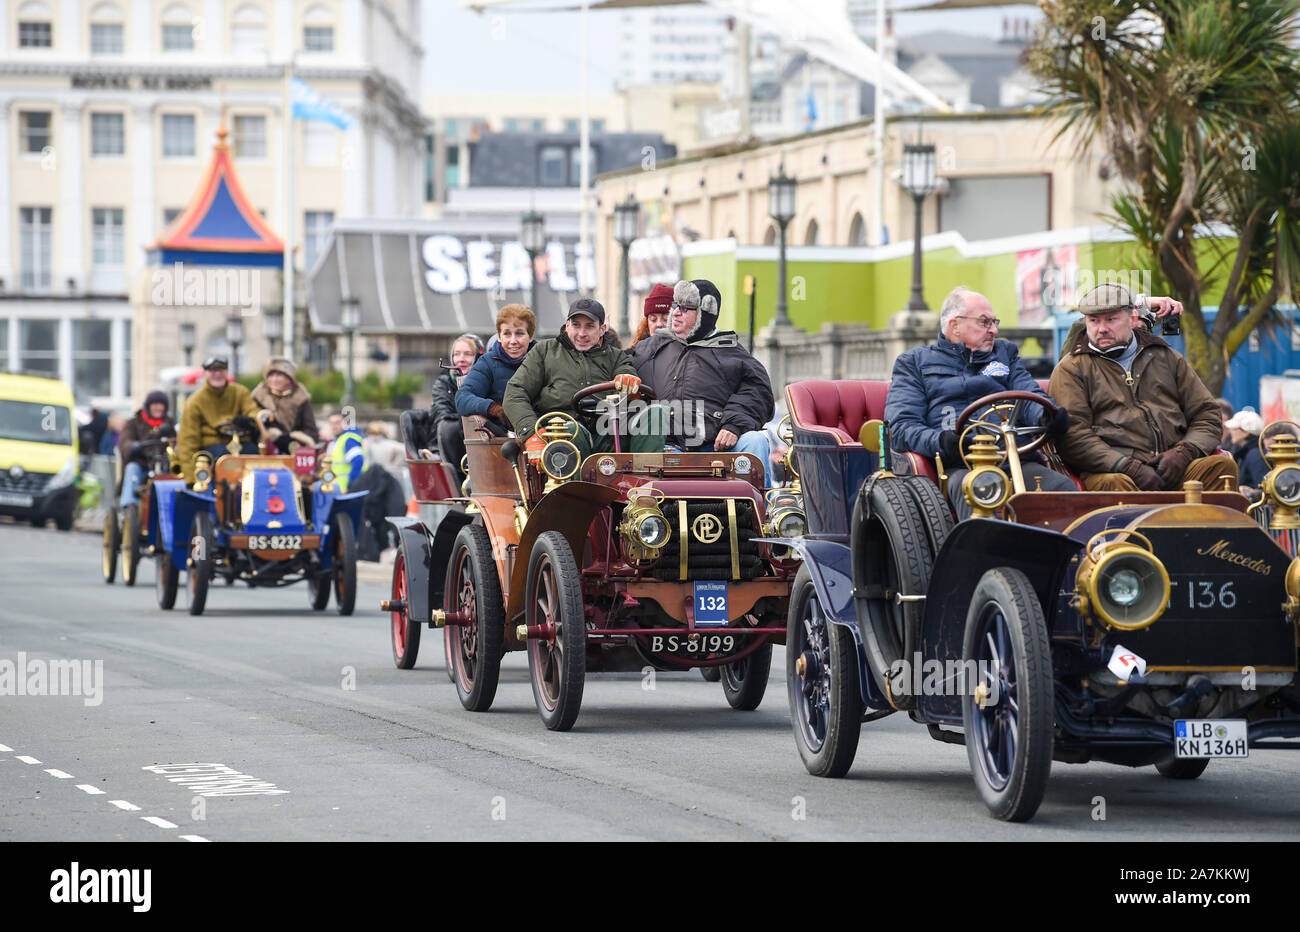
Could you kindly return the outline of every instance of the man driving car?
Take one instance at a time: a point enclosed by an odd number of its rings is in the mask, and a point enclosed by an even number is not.
[[[228,435],[221,432],[218,426],[238,416],[256,418],[261,409],[247,388],[241,384],[230,380],[227,360],[222,357],[211,357],[204,362],[205,382],[185,403],[178,432],[177,453],[186,483],[191,485],[195,480],[194,458],[201,449],[207,451],[214,462],[227,452]],[[258,451],[257,443],[245,440],[240,453],[255,455]]]

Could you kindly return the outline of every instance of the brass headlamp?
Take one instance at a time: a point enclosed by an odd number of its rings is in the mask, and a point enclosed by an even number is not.
[[[1128,631],[1148,627],[1162,615],[1168,605],[1171,588],[1167,570],[1155,554],[1148,538],[1133,529],[1112,528],[1095,534],[1086,545],[1075,579],[1076,605],[1080,614],[1094,616],[1112,628]]]
[[[628,503],[623,512],[623,518],[618,528],[624,542],[624,551],[629,560],[641,561],[657,559],[670,536],[670,525],[660,509],[665,493],[651,487],[628,490]]]
[[[971,468],[962,481],[962,493],[971,508],[973,517],[988,518],[1004,505],[1011,493],[1011,484],[1006,474],[997,465],[1004,458],[993,435],[977,432],[970,441],[970,449],[965,458]]]
[[[1269,523],[1269,530],[1285,530],[1300,529],[1300,475],[1300,447],[1294,434],[1289,431],[1277,434],[1270,448],[1264,449],[1264,440],[1273,425],[1269,425],[1260,435],[1261,453],[1270,465],[1270,470],[1261,483],[1262,498],[1273,507]]]
[[[211,477],[212,463],[210,455],[206,452],[200,452],[194,457],[195,476],[194,491],[199,492],[207,491],[211,484]]]

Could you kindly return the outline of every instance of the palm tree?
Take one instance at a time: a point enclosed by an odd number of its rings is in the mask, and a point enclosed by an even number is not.
[[[1047,21],[1029,56],[1029,68],[1043,81],[1051,99],[1045,110],[1063,121],[1058,135],[1074,135],[1083,150],[1099,138],[1129,189],[1112,200],[1113,220],[1133,236],[1139,250],[1153,265],[1155,283],[1184,302],[1187,359],[1214,393],[1221,391],[1230,358],[1259,324],[1274,320],[1274,304],[1290,294],[1300,263],[1300,63],[1295,50],[1300,0],[1041,0]],[[1217,299],[1219,309],[1212,326],[1207,328],[1202,306]]]

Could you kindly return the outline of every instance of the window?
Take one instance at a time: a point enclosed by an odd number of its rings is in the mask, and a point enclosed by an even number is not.
[[[193,51],[195,47],[192,25],[171,24],[165,23],[162,27],[162,47],[164,52]]]
[[[90,47],[92,55],[120,55],[124,52],[123,26],[117,23],[91,23]]]
[[[855,213],[850,227],[849,236],[849,245],[854,246],[867,246],[867,236],[865,224],[860,213]]]
[[[124,156],[124,115],[120,113],[91,113],[92,156]]]
[[[592,119],[590,122],[590,133],[605,133],[605,119]]]
[[[459,134],[459,121],[455,118],[445,118],[443,122],[444,124],[444,135],[450,138],[457,138]]]
[[[564,133],[576,133],[580,132],[580,120],[576,119],[566,119],[564,122]]]
[[[334,220],[334,213],[330,211],[308,211],[305,215],[305,248],[304,253],[305,269],[310,269],[325,244],[329,230]]]
[[[424,138],[424,153],[425,183],[424,200],[431,203],[435,200],[435,189],[434,138],[432,134],[426,134]]]
[[[51,113],[47,111],[20,111],[20,150],[25,153],[32,154],[41,154],[46,147],[52,145],[51,126]]]
[[[17,11],[18,27],[18,46],[24,48],[52,48],[52,25],[53,15],[51,7],[46,3],[39,0],[30,0],[19,6]]]
[[[446,162],[444,183],[446,189],[460,187],[459,170],[459,156],[460,150],[458,145],[449,145],[446,151]]]
[[[326,166],[338,164],[338,130],[331,124],[320,121],[302,121],[304,158],[305,164],[313,166]]]
[[[804,244],[808,246],[814,246],[818,245],[819,235],[819,226],[815,220],[810,220],[805,232]]]
[[[98,265],[120,266],[124,264],[124,208],[92,208],[92,248],[93,264]]]
[[[73,320],[73,365],[74,389],[79,397],[91,397],[107,395],[111,393],[111,334],[112,320]]]
[[[504,120],[504,128],[505,132],[513,133],[519,131],[519,127],[520,121],[515,118],[508,118]]]
[[[232,17],[231,38],[231,51],[235,56],[246,57],[264,56],[268,48],[266,37],[265,15],[261,9],[249,3],[238,8]]]
[[[21,288],[26,291],[44,292],[51,290],[52,238],[52,207],[20,207]]]
[[[59,372],[58,334],[59,320],[19,320],[19,368],[33,372],[42,372],[57,377]]]
[[[236,157],[261,158],[266,157],[266,118],[262,116],[234,116],[234,153]]]
[[[561,146],[543,146],[540,153],[539,185],[544,186],[565,186],[567,182],[566,168],[567,158],[566,148]]]
[[[162,114],[163,142],[163,158],[181,158],[194,157],[196,153],[196,117],[192,114]]]
[[[334,31],[332,26],[306,26],[304,30],[304,49],[308,51],[323,52],[332,52],[334,48]]]

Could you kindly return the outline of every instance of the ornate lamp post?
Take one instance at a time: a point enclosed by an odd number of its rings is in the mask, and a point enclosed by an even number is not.
[[[778,289],[775,313],[773,327],[791,327],[792,323],[788,314],[787,299],[787,277],[786,254],[787,226],[795,216],[797,179],[785,175],[783,163],[779,168],[777,175],[769,179],[769,214],[779,225],[779,235]]]
[[[640,205],[630,193],[625,200],[614,207],[614,237],[622,249],[621,274],[621,289],[622,301],[620,313],[615,318],[620,321],[627,319],[630,294],[629,281],[629,253],[631,244],[636,238],[639,231],[640,213]]]
[[[521,216],[521,243],[530,258],[531,308],[535,314],[539,313],[538,307],[537,280],[535,261],[537,257],[545,251],[546,238],[543,214],[530,210]]]
[[[342,400],[344,404],[355,404],[354,389],[354,344],[356,331],[360,323],[359,301],[355,297],[345,296],[341,302],[341,310],[340,323],[347,336],[347,363],[344,396]]]
[[[935,145],[931,144],[904,144],[901,186],[914,200],[913,275],[911,295],[905,310],[914,311],[930,311],[929,307],[922,294],[922,208],[924,200],[935,188],[936,178]]]
[[[239,348],[244,339],[244,334],[242,318],[237,314],[228,318],[226,324],[226,337],[232,348],[230,363],[231,379],[237,378],[239,365]]]

